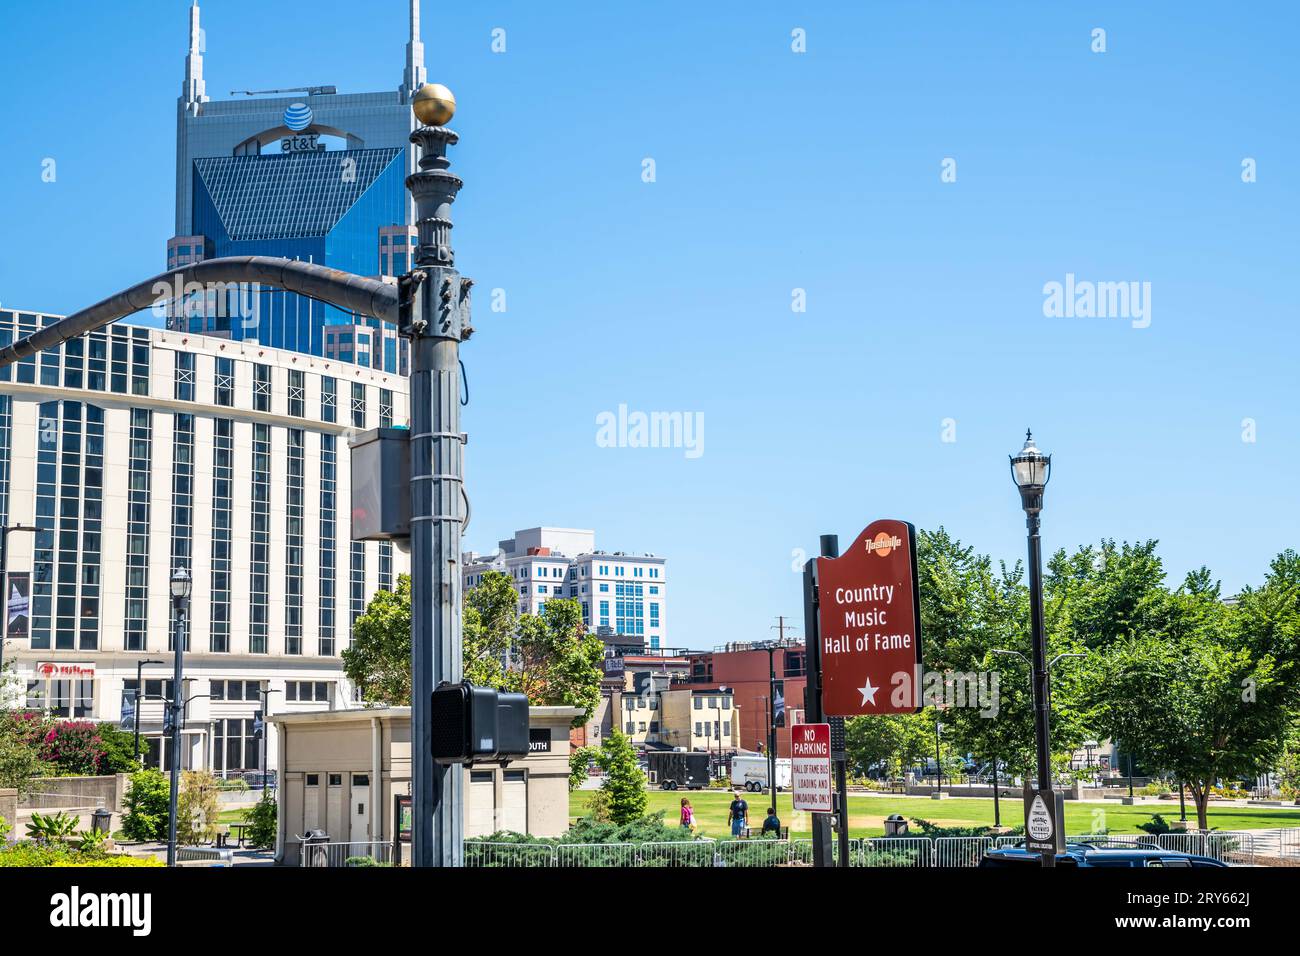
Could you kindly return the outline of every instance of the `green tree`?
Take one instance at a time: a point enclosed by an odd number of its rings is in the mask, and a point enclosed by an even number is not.
[[[573,722],[575,726],[586,722],[599,704],[604,644],[597,636],[585,633],[578,601],[558,599],[547,602],[540,616],[516,614],[518,595],[506,574],[488,571],[482,582],[465,595],[463,663],[465,678],[478,685],[523,692],[533,704],[576,706],[583,711]],[[410,702],[410,579],[401,574],[395,592],[379,591],[355,624],[353,645],[343,652],[345,674],[359,687],[366,702],[402,706]]]
[[[250,810],[247,819],[249,826],[246,832],[247,839],[251,846],[260,849],[269,849],[275,846],[277,834],[277,802],[268,795],[264,794],[263,798]]]
[[[166,840],[169,818],[170,789],[168,777],[156,769],[148,768],[133,774],[124,801],[126,812],[122,821],[122,830],[129,839],[140,841]]]
[[[1300,700],[1300,568],[1293,552],[1286,552],[1273,561],[1263,588],[1243,591],[1235,605],[1224,605],[1205,574],[1195,572],[1178,592],[1168,596],[1165,625],[1155,633],[1136,633],[1108,645],[1088,687],[1097,727],[1154,767],[1186,782],[1196,805],[1199,826],[1207,827],[1207,800],[1215,781],[1248,778],[1277,767]]]
[[[635,749],[627,736],[616,728],[603,739],[597,761],[607,777],[601,788],[604,795],[603,805],[609,821],[620,826],[639,820],[645,816],[647,805],[646,778],[639,766]]]
[[[570,792],[578,788],[588,777],[588,769],[590,761],[596,758],[599,752],[599,748],[592,746],[575,747],[571,752],[569,763],[570,771],[568,783],[568,788]]]
[[[525,693],[531,702],[542,705],[560,705],[576,707],[583,711],[571,722],[578,727],[589,719],[600,702],[603,673],[604,644],[596,635],[587,633],[583,624],[580,604],[577,600],[554,599],[547,601],[540,616],[525,615],[520,618],[516,650],[519,666],[510,670],[511,685]]]
[[[933,722],[928,712],[919,712],[914,714],[857,716],[847,720],[845,733],[846,749],[850,768],[855,775],[866,775],[875,768],[891,778],[899,778],[907,768],[915,766],[932,753],[933,735]]]
[[[97,731],[103,747],[103,751],[99,765],[101,774],[132,773],[142,768],[137,755],[133,756],[134,734],[123,731],[113,723],[103,722],[98,725]]]
[[[352,644],[342,652],[344,671],[368,703],[396,706],[410,705],[411,683],[411,621],[410,576],[402,573],[398,578],[396,591],[379,590],[371,599],[365,611],[354,623]]]

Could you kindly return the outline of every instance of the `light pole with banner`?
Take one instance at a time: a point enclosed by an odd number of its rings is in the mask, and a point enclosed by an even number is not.
[[[164,664],[165,661],[158,659],[137,660],[137,674],[134,693],[133,724],[134,739],[133,744],[133,759],[140,761],[140,703],[143,698],[142,669],[145,665]]]
[[[176,864],[178,800],[181,763],[181,729],[184,714],[183,685],[183,656],[186,637],[186,621],[192,581],[187,569],[182,567],[174,570],[169,584],[175,612],[174,649],[174,669],[172,698],[169,703],[172,752],[170,772],[169,827],[167,865],[173,868]]]
[[[7,636],[9,619],[11,614],[9,579],[7,566],[8,554],[7,538],[10,533],[17,532],[37,533],[40,529],[34,526],[20,524],[6,525],[0,529],[0,587],[3,591],[4,597],[4,605],[3,618],[0,618],[0,675],[3,675],[3,665],[4,647]],[[4,687],[0,685],[0,692]]]
[[[1031,801],[1026,787],[1027,822],[1027,847],[1041,849],[1043,867],[1054,867],[1056,854],[1065,846],[1060,831],[1063,820],[1047,820],[1055,805],[1051,776],[1048,671],[1043,615],[1042,572],[1040,521],[1045,486],[1050,479],[1051,456],[1042,454],[1034,443],[1031,431],[1027,431],[1024,447],[1017,455],[1009,456],[1012,476],[1021,496],[1028,531],[1028,563],[1030,586],[1032,657],[1031,668],[1037,760],[1037,790]],[[1047,833],[1047,837],[1039,838],[1040,833]]]

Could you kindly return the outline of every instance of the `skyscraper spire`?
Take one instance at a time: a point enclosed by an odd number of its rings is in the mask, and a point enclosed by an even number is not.
[[[200,103],[207,102],[209,98],[205,95],[205,84],[203,78],[203,51],[202,32],[200,28],[200,12],[198,0],[194,0],[190,9],[189,48],[186,60],[186,74],[183,86],[183,99],[188,109]]]
[[[406,67],[402,90],[404,96],[409,101],[414,94],[427,80],[424,59],[424,51],[420,36],[420,17],[419,0],[410,0],[410,36],[406,49]]]

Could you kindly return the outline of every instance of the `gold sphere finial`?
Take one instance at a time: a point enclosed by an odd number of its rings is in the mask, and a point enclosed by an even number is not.
[[[434,83],[426,83],[417,90],[412,99],[413,111],[421,123],[430,126],[443,126],[455,115],[456,103],[453,93],[445,85]]]

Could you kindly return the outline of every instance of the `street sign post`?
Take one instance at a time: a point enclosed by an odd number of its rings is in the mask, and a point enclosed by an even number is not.
[[[1062,792],[1045,789],[1031,789],[1026,787],[1024,797],[1026,838],[1025,845],[1027,849],[1053,854],[1065,851],[1064,826],[1064,800]]]
[[[910,713],[921,709],[920,673],[921,657],[920,609],[917,584],[915,527],[907,522],[883,518],[870,524],[840,558],[817,558],[817,625],[820,654],[823,713],[827,716]]]
[[[791,776],[794,809],[829,814],[834,812],[834,793],[831,760],[831,732],[829,723],[797,724],[792,727]]]

